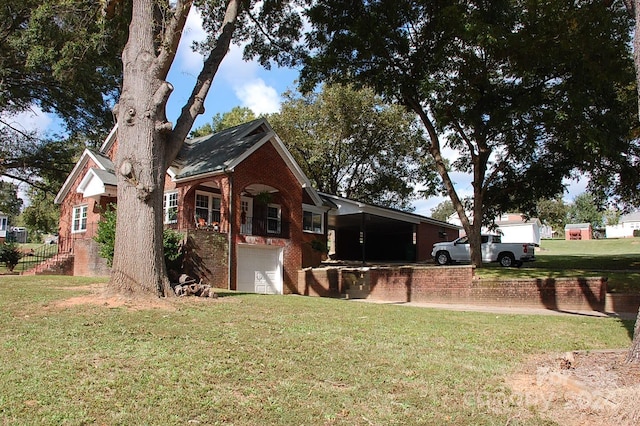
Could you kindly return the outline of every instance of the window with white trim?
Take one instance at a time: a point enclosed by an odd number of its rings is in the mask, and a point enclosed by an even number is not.
[[[163,205],[164,217],[164,223],[167,224],[177,223],[178,207],[178,193],[179,192],[175,191],[164,193]]]
[[[220,211],[221,201],[220,195],[200,191],[196,191],[195,206],[196,221],[203,219],[208,225],[216,222],[220,223],[221,217]]]
[[[323,233],[324,225],[324,211],[313,206],[305,205],[303,207],[303,231],[306,232],[321,234]]]
[[[281,209],[279,205],[269,204],[267,207],[267,233],[274,233],[279,234],[281,231]]]
[[[77,206],[73,208],[72,217],[72,233],[85,232],[87,229],[87,221],[88,205],[80,205],[82,206]]]

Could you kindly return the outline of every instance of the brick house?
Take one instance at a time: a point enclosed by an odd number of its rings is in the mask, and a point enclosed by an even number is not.
[[[565,240],[589,240],[593,239],[593,229],[591,223],[578,223],[574,224],[569,224],[565,225]]]
[[[353,219],[335,204],[340,198],[318,194],[280,139],[264,118],[212,134],[186,141],[176,160],[168,170],[164,191],[164,224],[185,234],[185,272],[219,288],[250,292],[283,294],[298,293],[298,270],[318,266],[326,255],[328,229],[331,225],[336,235],[346,235],[342,231],[353,227]],[[105,275],[110,272],[104,260],[99,257],[97,244],[93,239],[102,214],[110,203],[116,203],[117,185],[113,160],[117,147],[115,128],[98,150],[86,149],[54,200],[60,204],[59,252],[73,253],[73,275]],[[440,240],[445,224],[426,218],[421,222],[418,215],[402,214],[396,211],[359,204],[361,213],[367,213],[379,223],[388,222],[397,225],[405,219],[408,225],[389,229],[402,229],[402,243],[424,246],[424,250],[414,250],[407,260],[411,261],[428,259],[433,238]],[[342,251],[348,259],[353,253]]]

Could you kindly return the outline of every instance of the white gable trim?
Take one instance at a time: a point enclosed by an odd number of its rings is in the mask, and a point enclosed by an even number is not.
[[[400,212],[370,205],[350,199],[327,194],[322,194],[326,197],[331,198],[332,202],[338,206],[338,210],[333,214],[338,215],[346,215],[364,213],[415,224],[418,224],[422,221],[416,216]]]
[[[174,183],[180,183],[212,177],[224,174],[226,173],[227,169],[220,171],[214,171],[206,173],[180,178],[175,178],[175,171],[170,172],[171,168],[166,172]]]
[[[273,137],[273,135],[270,131],[268,134],[261,139],[250,148],[234,159],[226,166],[226,170],[233,172],[236,167],[247,158],[261,147]]]
[[[77,191],[78,193],[82,193],[84,198],[99,198],[102,196],[108,196],[113,197],[117,196],[117,187],[113,185],[104,182],[104,180],[100,177],[95,168],[91,168],[83,178],[78,186]]]
[[[171,166],[167,169],[166,173],[170,178],[171,180],[175,182],[176,181],[176,177],[177,175],[174,167],[172,166]]]
[[[80,158],[67,178],[55,198],[53,203],[61,204],[63,200],[66,196],[71,188],[71,185],[76,181],[85,165],[88,163],[89,159],[93,160],[97,167],[102,170],[106,170],[101,162],[95,155],[95,154],[88,149],[85,149]]]
[[[117,139],[117,123],[112,129],[100,148],[100,153],[105,154],[109,151],[112,146]]]

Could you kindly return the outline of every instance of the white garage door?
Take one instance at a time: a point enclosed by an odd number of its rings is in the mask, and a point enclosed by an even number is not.
[[[283,249],[280,247],[272,247],[239,245],[237,252],[237,291],[252,292],[264,294],[283,294],[283,275],[282,271],[283,257]]]

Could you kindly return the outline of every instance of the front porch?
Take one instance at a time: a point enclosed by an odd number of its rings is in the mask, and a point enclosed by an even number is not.
[[[165,222],[173,228],[186,229],[200,229],[236,235],[255,236],[287,239],[291,238],[290,221],[284,219],[289,217],[290,209],[277,188],[262,184],[252,184],[233,194],[228,186],[229,182],[226,176],[214,178],[208,181],[177,187],[175,191],[167,193],[165,197]],[[230,202],[235,198],[235,202]]]

